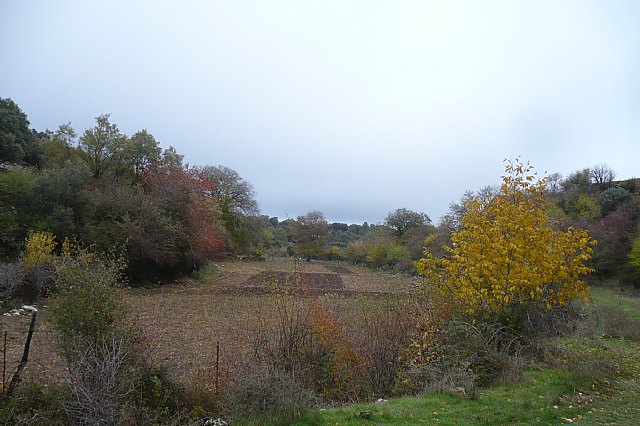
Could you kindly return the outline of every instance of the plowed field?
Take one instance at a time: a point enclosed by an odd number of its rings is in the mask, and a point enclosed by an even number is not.
[[[268,318],[273,314],[274,304],[272,294],[284,291],[302,298],[321,297],[338,315],[363,297],[385,298],[392,293],[403,292],[415,285],[416,280],[402,276],[378,274],[366,269],[319,262],[296,262],[286,260],[262,262],[226,262],[219,264],[219,271],[216,276],[204,282],[189,280],[150,289],[134,288],[125,291],[125,296],[142,326],[149,345],[149,357],[163,365],[174,379],[187,386],[211,377],[215,361],[216,343],[220,341],[222,357],[221,362],[229,366],[242,356],[247,340],[255,330],[256,321],[260,318]],[[41,379],[61,377],[64,373],[64,365],[57,353],[55,336],[47,323],[45,302],[40,305],[41,309],[33,341],[27,376]],[[5,329],[9,331],[9,343],[7,371],[11,373],[19,361],[28,325],[28,317],[2,317]]]

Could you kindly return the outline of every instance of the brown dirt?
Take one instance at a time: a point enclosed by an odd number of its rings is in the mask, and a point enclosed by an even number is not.
[[[341,274],[351,274],[354,273],[350,270],[342,266],[330,265],[325,265],[325,268],[330,271],[334,273]]]
[[[305,287],[310,289],[325,290],[339,290],[345,288],[340,276],[336,274],[320,273],[306,273],[302,272],[294,273],[289,273],[282,271],[264,271],[249,278],[245,282],[246,286],[266,288],[296,288]]]
[[[366,269],[354,267],[345,274],[320,262],[306,262],[294,263],[290,261],[246,262],[226,262],[219,264],[219,273],[209,281],[200,283],[190,280],[151,289],[134,288],[125,291],[125,296],[142,328],[149,346],[148,356],[154,361],[166,367],[171,377],[186,387],[202,382],[211,383],[215,364],[216,342],[221,344],[221,369],[231,369],[247,349],[247,341],[255,332],[258,321],[272,317],[274,312],[273,279],[281,283],[296,282],[295,277],[300,277],[298,282],[305,284],[306,288],[291,286],[286,292],[291,295],[326,297],[333,310],[347,310],[363,296],[382,298],[392,293],[403,292],[412,286],[414,280],[401,276],[377,274]],[[58,353],[55,333],[51,331],[45,309],[41,309],[33,338],[31,355],[26,377],[41,383],[47,379],[58,379],[64,375],[65,367]],[[0,317],[4,328],[9,331],[8,372],[12,372],[19,361],[28,325],[28,318]]]

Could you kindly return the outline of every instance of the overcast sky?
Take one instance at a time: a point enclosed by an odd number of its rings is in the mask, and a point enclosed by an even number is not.
[[[504,159],[522,156],[540,171],[567,173],[605,162],[622,178],[640,177],[640,1],[526,1],[240,1],[96,1],[0,0],[0,97],[10,97],[26,112],[34,128],[44,131],[69,120],[80,134],[99,114],[110,113],[113,120],[127,135],[146,127],[165,147],[173,144],[191,165],[222,164],[232,168],[254,185],[262,212],[283,219],[320,209],[330,221],[381,223],[389,212],[400,207],[426,212],[435,222],[464,191],[499,182]]]

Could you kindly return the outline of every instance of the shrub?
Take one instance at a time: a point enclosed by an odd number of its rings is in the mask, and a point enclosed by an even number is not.
[[[462,218],[461,229],[451,235],[452,246],[447,248],[448,255],[441,259],[435,259],[427,250],[424,258],[419,261],[418,272],[426,277],[425,284],[435,287],[448,296],[468,315],[478,317],[498,318],[509,323],[526,314],[531,306],[541,306],[550,309],[555,306],[563,306],[575,299],[588,298],[588,287],[580,277],[592,271],[585,263],[591,256],[591,241],[586,232],[570,228],[565,232],[557,231],[552,227],[545,211],[546,205],[543,195],[545,188],[545,178],[536,182],[530,166],[509,162],[505,168],[506,173],[499,192],[488,200],[478,197],[472,198],[465,203],[466,212]]]
[[[576,303],[570,303],[563,306],[555,306],[549,309],[539,305],[533,305],[529,306],[525,314],[519,317],[517,322],[511,324],[512,329],[521,335],[521,344],[526,345],[531,338],[545,338],[563,336],[573,334],[581,330],[585,324],[586,314],[580,304]]]
[[[406,365],[405,351],[411,342],[412,335],[415,330],[414,309],[414,304],[408,301],[391,299],[379,301],[371,299],[367,300],[362,299],[356,308],[354,329],[352,330],[354,343],[366,362],[367,367],[364,377],[366,383],[362,385],[375,396],[380,397],[388,396],[394,393],[398,377]]]
[[[56,384],[50,383],[44,385],[32,382],[28,382],[17,388],[16,393],[9,398],[4,398],[0,406],[0,423],[7,425],[11,424],[16,425],[24,424],[35,425],[57,425],[68,424],[69,420],[64,409],[63,404],[70,396],[67,388]]]
[[[149,423],[154,419],[156,423],[166,422],[176,413],[180,412],[180,397],[174,383],[168,378],[165,370],[161,368],[156,368],[148,367],[141,370],[136,380],[136,384],[130,399],[137,410],[130,410],[135,414],[142,416],[142,420]]]
[[[615,362],[607,356],[607,349],[604,345],[594,342],[592,342],[588,349],[575,349],[568,354],[566,358],[566,365],[569,370],[579,375],[584,379],[591,384],[609,379],[613,377],[619,369]]]
[[[219,272],[219,268],[216,264],[211,262],[207,262],[207,263],[194,272],[193,276],[197,281],[205,283],[214,280],[218,276]]]
[[[263,415],[268,414],[270,419],[269,423],[286,425],[302,417],[315,401],[313,394],[303,386],[298,377],[294,372],[263,365],[255,365],[241,373],[236,387],[229,400],[229,408],[234,415],[241,420],[246,420]]]
[[[14,298],[16,294],[17,288],[20,284],[19,269],[19,263],[0,263],[0,296],[6,308],[10,304],[9,300]]]
[[[640,339],[640,321],[632,319],[626,314],[612,307],[599,305],[595,307],[592,313],[592,321],[594,322],[596,330],[601,331],[603,335],[616,338],[624,338],[636,340]]]
[[[57,259],[58,269],[56,285],[61,295],[52,306],[52,317],[55,328],[61,335],[63,347],[77,349],[77,340],[89,345],[111,340],[121,332],[127,313],[127,309],[118,292],[117,286],[121,277],[124,262],[119,258],[102,258],[86,249],[65,240],[61,256]]]
[[[310,370],[313,335],[309,306],[302,301],[298,301],[286,294],[273,294],[274,309],[272,318],[259,318],[258,327],[250,343],[253,354],[254,362],[271,365],[275,369],[301,374],[310,374]]]
[[[32,268],[37,265],[45,263],[51,263],[53,259],[52,254],[57,244],[55,241],[55,236],[49,232],[36,232],[29,234],[25,241],[25,250],[21,257],[27,268]]]
[[[329,399],[354,400],[362,396],[367,387],[364,379],[367,366],[366,361],[344,328],[339,324],[330,311],[317,300],[297,300],[280,290],[280,285],[300,286],[301,275],[294,275],[297,281],[293,283],[266,283],[276,292],[271,296],[274,307],[273,314],[268,318],[259,318],[257,331],[250,342],[252,356],[249,363],[266,366],[268,369],[287,372],[298,378],[302,384]]]
[[[55,261],[57,267],[56,286],[59,290],[59,295],[52,304],[51,312],[53,325],[60,337],[62,353],[67,362],[69,371],[68,383],[72,399],[64,405],[71,422],[82,424],[114,424],[136,416],[136,405],[133,391],[139,386],[146,367],[143,356],[139,331],[131,324],[129,312],[119,293],[118,285],[124,265],[122,258],[112,254],[100,256],[77,244],[64,240],[61,254]]]
[[[56,244],[54,235],[48,232],[36,232],[29,234],[25,240],[25,251],[21,253],[20,261],[16,263],[9,263],[0,265],[0,292],[6,305],[16,302],[33,303],[43,296],[47,295],[52,289],[55,281],[56,269],[54,263],[55,258],[53,254]]]
[[[87,345],[79,344],[73,355],[73,362],[70,366],[70,377],[68,383],[71,390],[72,398],[65,406],[68,415],[74,423],[83,424],[108,425],[115,424],[120,420],[122,407],[134,385],[133,381],[126,379],[127,372],[123,368],[129,361],[129,356],[127,344],[123,339],[118,340],[114,339],[110,341],[91,342]]]
[[[18,280],[12,291],[9,295],[10,299],[30,304],[34,303],[42,297],[49,295],[55,288],[55,282],[56,270],[54,265],[49,263],[41,263],[27,268],[23,261],[19,265],[19,271]]]
[[[520,343],[517,336],[501,324],[471,323],[460,321],[442,321],[436,320],[424,332],[420,341],[416,341],[409,349],[410,364],[401,384],[403,392],[450,391],[471,397],[475,397],[478,387],[505,381],[517,381],[521,379],[522,363]]]
[[[368,368],[367,361],[354,343],[353,339],[347,333],[344,327],[340,325],[329,308],[323,305],[316,300],[312,300],[310,308],[312,325],[314,333],[317,338],[314,348],[315,365],[320,368],[316,370],[316,385],[326,398],[344,401],[355,401],[366,394],[367,387],[364,379]]]

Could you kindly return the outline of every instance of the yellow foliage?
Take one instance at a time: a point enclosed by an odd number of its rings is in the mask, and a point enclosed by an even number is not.
[[[545,305],[549,309],[553,306],[562,305],[579,298],[588,298],[588,288],[581,277],[593,271],[584,264],[590,259],[594,241],[590,239],[586,231],[570,228],[565,232],[555,230],[551,227],[543,195],[546,179],[536,179],[531,166],[509,161],[505,168],[506,173],[499,192],[489,200],[483,200],[477,197],[470,199],[466,204],[467,211],[462,220],[460,231],[453,233],[451,247],[444,247],[448,255],[441,259],[436,259],[427,251],[418,264],[418,272],[426,278],[426,282],[447,293],[470,314],[486,312],[510,314],[519,306],[537,302]]]
[[[22,254],[22,259],[28,268],[32,268],[39,264],[48,263],[52,260],[52,253],[56,246],[55,237],[51,232],[34,232],[29,234],[25,240],[25,250]]]
[[[78,241],[65,238],[62,244],[61,254],[61,258],[65,260],[68,259],[75,259],[75,261],[84,264],[88,264],[95,260],[96,256],[94,252],[90,251],[91,247],[87,248],[82,246]]]

